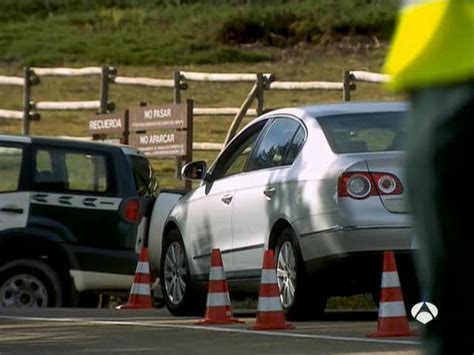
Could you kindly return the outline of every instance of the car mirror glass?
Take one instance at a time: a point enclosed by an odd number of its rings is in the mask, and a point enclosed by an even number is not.
[[[181,174],[183,179],[192,180],[203,180],[207,181],[209,177],[209,176],[206,171],[207,170],[207,166],[205,162],[203,161],[195,161],[197,162],[192,162],[185,165],[182,169]]]

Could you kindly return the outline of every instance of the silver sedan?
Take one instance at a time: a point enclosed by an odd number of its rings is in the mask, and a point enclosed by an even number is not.
[[[184,178],[203,180],[201,185],[181,198],[169,214],[164,228],[160,272],[162,289],[167,306],[175,314],[184,314],[202,306],[200,292],[206,286],[209,275],[211,249],[221,249],[227,279],[230,285],[231,296],[258,294],[263,254],[266,249],[275,249],[278,283],[283,307],[290,318],[299,318],[323,312],[328,296],[372,292],[375,296],[379,293],[383,251],[396,251],[404,290],[408,295],[415,287],[412,259],[410,219],[406,205],[406,190],[402,171],[405,103],[345,103],[282,109],[270,112],[252,121],[229,143],[208,170],[205,162],[193,162],[183,168]]]

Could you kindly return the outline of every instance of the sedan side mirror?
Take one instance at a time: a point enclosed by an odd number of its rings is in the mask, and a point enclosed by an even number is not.
[[[194,161],[196,162],[191,162],[183,166],[181,173],[183,179],[192,180],[206,180],[207,176],[207,167],[206,162],[202,161]]]

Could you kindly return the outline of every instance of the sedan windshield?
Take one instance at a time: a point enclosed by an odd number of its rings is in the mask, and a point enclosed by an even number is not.
[[[327,138],[332,150],[336,153],[351,153],[402,150],[404,149],[404,143],[405,137],[404,112],[384,112],[382,113],[373,113],[342,115],[319,117],[317,119],[321,126]]]

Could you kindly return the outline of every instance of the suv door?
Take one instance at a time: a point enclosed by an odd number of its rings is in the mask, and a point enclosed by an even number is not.
[[[21,191],[21,175],[22,165],[24,158],[24,147],[20,145],[0,143],[0,236],[3,232],[26,227],[29,210],[30,191]]]

